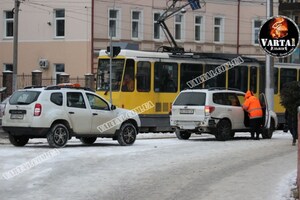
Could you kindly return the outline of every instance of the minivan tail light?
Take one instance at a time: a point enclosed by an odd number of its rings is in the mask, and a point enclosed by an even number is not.
[[[212,113],[215,109],[215,107],[213,106],[205,106],[204,111],[205,111],[205,115],[208,115]]]
[[[38,103],[36,103],[34,109],[34,116],[40,116],[42,111],[42,105]]]

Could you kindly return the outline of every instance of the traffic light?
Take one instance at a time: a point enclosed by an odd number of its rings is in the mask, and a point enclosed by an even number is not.
[[[121,51],[121,47],[119,46],[113,46],[113,52],[112,57],[116,57],[120,52]],[[110,53],[110,46],[108,46],[107,49],[107,53],[111,54]]]

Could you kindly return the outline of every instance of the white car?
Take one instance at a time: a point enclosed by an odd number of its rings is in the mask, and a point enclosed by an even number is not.
[[[79,138],[84,144],[93,144],[98,137],[108,137],[118,141],[121,146],[130,145],[134,143],[141,123],[138,115],[132,111],[117,108],[89,89],[60,86],[51,86],[40,88],[28,88],[16,91],[9,100],[6,106],[3,118],[2,125],[3,130],[8,132],[10,142],[16,146],[25,146],[30,138],[47,138],[48,142],[51,147],[64,147],[72,136]]]
[[[250,128],[248,127],[249,119],[247,113],[243,110],[242,105],[244,102],[244,97],[245,93],[240,91],[215,88],[203,89],[187,90],[181,91],[173,103],[170,118],[170,123],[173,128],[175,128],[175,132],[178,139],[189,139],[192,133],[200,134],[207,133],[215,135],[216,139],[222,141],[233,138],[236,132],[249,132]],[[264,125],[262,135],[263,138],[271,138],[274,130],[277,126],[278,122],[277,116],[275,112],[269,109],[266,103],[265,96],[261,94],[260,99],[264,113]]]

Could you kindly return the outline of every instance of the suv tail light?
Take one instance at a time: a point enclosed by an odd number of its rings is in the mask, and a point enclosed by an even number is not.
[[[38,103],[36,103],[34,109],[34,116],[40,116],[42,111],[42,105]]]
[[[213,106],[205,106],[204,111],[205,111],[205,115],[208,115],[212,113],[215,109],[215,107]]]

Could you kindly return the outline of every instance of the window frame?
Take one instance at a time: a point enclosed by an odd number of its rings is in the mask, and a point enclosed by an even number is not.
[[[80,92],[75,92],[71,91],[73,92],[66,92],[66,96],[67,106],[69,108],[74,108],[83,109],[87,109],[86,103],[84,97],[84,95]],[[69,95],[71,94],[80,94],[84,107],[81,107],[69,105]]]
[[[50,102],[51,102],[56,105],[58,106],[62,106],[63,104],[63,98],[64,100],[62,92],[54,92],[50,94]],[[53,101],[53,95],[61,95],[61,103],[56,103],[58,102]]]
[[[141,10],[132,10],[131,13],[131,39],[134,40],[142,40],[143,38],[143,14]],[[134,24],[138,25],[137,26],[137,37],[134,36],[135,32],[133,28]],[[134,13],[138,13],[138,19],[134,19]]]
[[[178,87],[178,75],[179,67],[178,63],[174,62],[155,62],[154,65],[154,92],[157,93],[177,93],[179,88]],[[166,79],[167,78],[165,73],[168,72],[168,75],[171,70],[172,72],[171,76],[172,75],[173,76],[171,80],[174,84],[174,91],[166,90],[171,88],[163,88],[167,86],[164,84],[163,83]],[[172,67],[172,70],[169,69]]]
[[[204,33],[205,35],[204,26],[204,16],[200,15],[195,15],[194,18],[194,38],[195,42],[204,42]],[[197,27],[201,28],[200,29],[200,33],[199,31],[200,37],[199,41],[198,39],[197,41],[196,36]],[[201,18],[201,22],[199,23],[196,22],[196,18],[199,17]]]
[[[252,44],[256,46],[260,45],[259,44],[258,36],[261,25],[262,27],[263,21],[264,20],[257,19],[253,19],[252,22]],[[258,27],[255,27],[255,22],[257,22],[258,21],[262,24]],[[256,40],[256,30],[257,32],[257,42],[256,42],[255,38]]]
[[[137,75],[136,73],[137,81],[136,79],[137,83],[137,91],[140,92],[150,92],[151,88],[151,63],[148,61],[138,61],[137,66]],[[141,84],[139,84],[139,80],[142,75],[147,75],[142,77],[146,77],[145,79],[145,83],[146,81],[148,82],[144,85],[149,86],[142,89],[139,87],[143,85]],[[143,68],[148,70],[148,74],[144,74],[139,71],[139,70]],[[144,63],[147,65],[143,66],[140,65],[144,65]]]
[[[108,10],[108,37],[110,37],[111,35],[110,21],[115,21],[115,35],[112,36],[112,38],[115,39],[120,39],[121,35],[121,22],[120,18],[121,14],[121,10],[120,9],[110,8]],[[116,12],[116,16],[115,18],[111,18],[110,15],[111,10]]]
[[[174,39],[177,41],[183,41],[185,36],[184,34],[185,26],[185,19],[184,15],[179,13],[180,14],[176,14],[174,17]],[[181,27],[180,28],[179,32],[180,36],[180,38],[177,38],[177,26]],[[177,19],[177,16],[180,16],[180,22],[177,21],[178,17]]]
[[[155,17],[156,14],[159,14],[160,17],[162,14],[162,12],[160,11],[156,11],[154,12],[153,13],[153,40],[156,41],[160,41],[164,40],[163,30],[162,30],[161,26],[157,23],[156,23],[157,21]],[[159,35],[158,33],[159,38],[155,38],[155,34],[156,36],[155,32],[157,28],[159,32]]]
[[[86,93],[86,96],[88,100],[88,103],[91,109],[94,110],[101,110],[110,111],[110,107],[107,101],[96,95],[91,93]],[[91,106],[93,105],[91,105],[89,96],[94,96],[92,97],[97,98],[101,100],[106,106],[105,108],[95,108]]]
[[[216,43],[224,43],[224,27],[225,21],[224,17],[220,16],[217,16],[213,18],[213,42]],[[216,39],[216,33],[215,29],[218,28],[219,30],[219,41],[214,40]],[[220,19],[220,24],[215,24],[216,20],[215,22],[216,19]]]
[[[7,30],[8,24],[12,23],[10,24],[12,24],[11,27],[12,25],[12,30],[13,32],[14,24],[14,16],[11,18],[7,18],[7,14],[10,13],[12,13],[13,16],[13,12],[11,11],[5,10],[4,13],[4,38],[7,39],[13,39],[13,33],[12,31],[12,35],[8,35]]]
[[[53,24],[55,24],[54,37],[59,39],[64,38],[65,38],[66,32],[66,13],[65,9],[54,9],[54,19],[55,23]],[[58,35],[58,23],[59,21],[63,21],[64,25],[63,23],[63,35]],[[59,11],[64,11],[63,15],[64,13],[64,16],[62,17],[57,17],[57,12]]]
[[[13,72],[13,64],[11,63],[4,63],[3,66],[3,71],[9,71]],[[6,68],[11,67],[11,70],[10,70]]]

